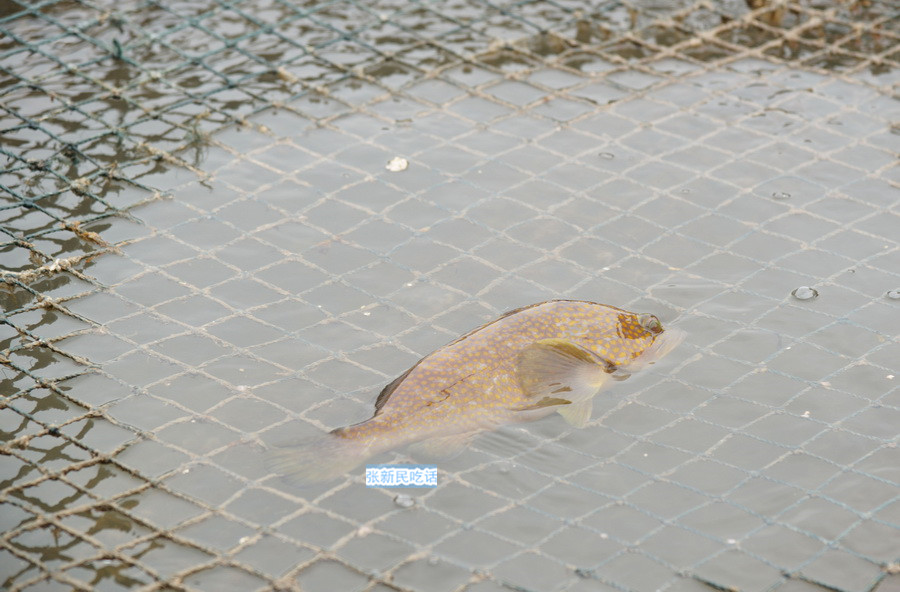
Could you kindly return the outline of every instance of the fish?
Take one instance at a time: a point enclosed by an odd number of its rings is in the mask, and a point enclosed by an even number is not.
[[[374,415],[369,420],[333,430],[321,437],[268,450],[265,463],[270,471],[299,486],[328,481],[346,474],[372,456],[411,444],[418,452],[437,457],[452,455],[465,448],[476,435],[505,425],[534,421],[556,412],[577,429],[583,427],[590,421],[593,397],[607,384],[624,379],[668,354],[684,337],[677,329],[665,329],[654,314],[630,312],[613,306],[582,300],[550,300],[512,310],[430,353],[384,387],[376,399]]]

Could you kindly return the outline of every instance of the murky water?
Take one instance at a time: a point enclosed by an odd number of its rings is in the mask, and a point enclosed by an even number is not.
[[[17,3],[0,4],[0,129],[3,135],[0,350],[3,436],[0,579],[8,590],[194,589],[199,590],[626,590],[783,589],[887,590],[897,585],[900,542],[898,345],[897,136],[897,11],[888,2],[788,3],[750,12],[745,3],[406,3],[295,5],[278,2],[161,4],[135,1],[108,8],[54,1],[23,12]],[[267,472],[263,447],[366,419],[379,390],[423,355],[505,310],[550,298],[581,298],[654,313],[689,336],[667,359],[596,398],[590,425],[578,430],[556,417],[482,436],[460,455],[439,462],[439,487],[410,490],[365,488],[361,469],[342,480],[298,490]],[[401,450],[372,459],[384,463],[421,460]]]

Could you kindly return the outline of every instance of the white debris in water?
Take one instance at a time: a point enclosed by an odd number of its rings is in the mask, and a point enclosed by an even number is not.
[[[815,298],[819,295],[817,290],[808,286],[801,286],[791,292],[791,293],[796,299],[801,301],[810,300]]]
[[[394,499],[394,503],[398,506],[402,508],[409,508],[415,505],[415,499],[409,495],[405,494],[398,494]]]
[[[406,158],[398,157],[393,157],[387,164],[385,168],[391,172],[399,172],[403,171],[407,169],[409,164]]]

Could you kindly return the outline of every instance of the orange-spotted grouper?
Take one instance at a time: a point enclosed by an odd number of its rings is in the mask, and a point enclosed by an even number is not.
[[[275,448],[268,453],[267,464],[272,471],[299,485],[330,480],[342,475],[375,454],[413,443],[422,451],[444,455],[460,450],[475,434],[507,424],[531,421],[556,411],[575,427],[583,427],[590,419],[593,397],[608,381],[623,378],[664,356],[682,340],[679,331],[665,330],[655,315],[634,313],[611,306],[586,301],[552,300],[513,310],[434,351],[386,386],[376,400],[374,417],[362,422],[333,430],[323,437],[298,446]]]

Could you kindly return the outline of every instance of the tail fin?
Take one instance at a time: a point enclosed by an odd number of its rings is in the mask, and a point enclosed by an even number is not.
[[[287,446],[281,446],[267,450],[265,460],[266,467],[272,472],[282,477],[293,486],[300,487],[333,480],[344,475],[364,461],[369,455],[359,443],[330,433],[325,436],[311,439]]]

